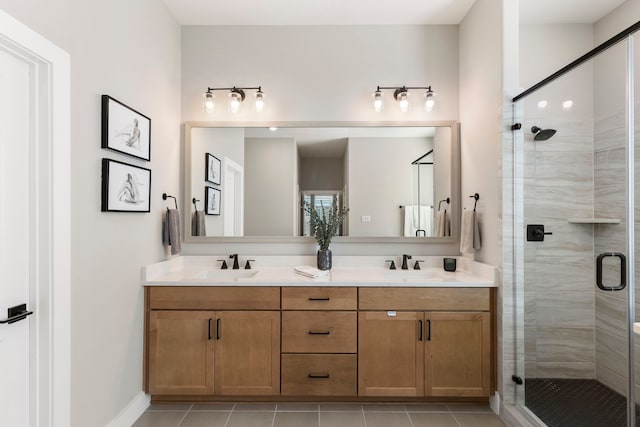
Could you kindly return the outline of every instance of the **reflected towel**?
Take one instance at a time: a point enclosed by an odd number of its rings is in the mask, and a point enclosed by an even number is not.
[[[439,211],[436,215],[435,237],[445,237],[450,236],[450,221],[446,209]]]
[[[191,230],[192,236],[206,236],[205,217],[204,211],[195,211],[192,215]]]
[[[463,213],[461,227],[461,236],[460,251],[464,253],[471,253],[475,250],[481,249],[481,239],[476,210],[473,211],[466,211]]]
[[[404,236],[410,236],[415,237],[418,230],[421,230],[419,234],[423,235],[422,230],[424,230],[424,235],[429,236],[431,235],[432,227],[432,207],[423,205],[408,205],[404,207]]]
[[[171,254],[174,255],[181,253],[180,226],[180,217],[178,209],[166,209],[163,218],[163,231],[162,235],[163,239],[163,245],[166,247],[171,247]]]

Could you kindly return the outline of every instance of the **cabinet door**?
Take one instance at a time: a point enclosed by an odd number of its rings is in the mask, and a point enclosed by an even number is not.
[[[217,319],[215,357],[215,369],[216,375],[215,394],[220,395],[277,395],[280,391],[280,312],[262,311],[224,311],[216,313]]]
[[[426,396],[489,396],[490,390],[490,359],[491,355],[490,316],[488,312],[440,312],[436,313],[426,313],[425,392]]]
[[[210,329],[214,316],[214,312],[198,311],[151,311],[149,317],[149,392],[153,395],[212,395],[214,391],[213,352],[214,341]]]
[[[358,351],[358,376],[359,396],[422,396],[424,392],[424,347],[421,334],[424,324],[424,314],[420,312],[359,312]]]

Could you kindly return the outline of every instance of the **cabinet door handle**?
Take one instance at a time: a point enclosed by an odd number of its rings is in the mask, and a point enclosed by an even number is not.
[[[311,301],[328,301],[331,299],[328,297],[309,297],[308,300]]]
[[[216,340],[220,340],[221,336],[220,330],[221,332],[220,323],[220,318],[216,319]]]
[[[329,335],[330,333],[330,331],[309,331],[308,334],[311,335]]]
[[[427,320],[427,341],[431,341],[431,320]]]
[[[211,326],[212,320],[210,317],[208,320],[208,340],[210,340],[212,339],[211,330]]]
[[[328,379],[330,378],[330,374],[329,373],[323,374],[315,374],[309,373],[308,376],[309,379]]]
[[[418,320],[419,326],[419,341],[423,341],[423,322],[422,320]]]

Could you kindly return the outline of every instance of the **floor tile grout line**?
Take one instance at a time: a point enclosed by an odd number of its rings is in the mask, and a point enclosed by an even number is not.
[[[231,418],[231,417],[233,413],[233,409],[235,408],[235,404],[234,403],[229,413],[225,422],[224,427],[227,427]]]
[[[361,409],[364,422],[364,427],[368,427],[367,423],[364,409],[364,405],[360,405]]]
[[[407,410],[406,405],[403,405],[405,409],[405,413],[409,420],[412,427],[416,427],[415,426],[411,417],[408,411]]]
[[[275,425],[275,421],[277,413],[277,403],[273,414],[273,415],[271,427],[274,427]]]
[[[193,404],[191,404],[183,416],[180,420],[177,425],[177,427],[181,427],[180,426],[191,410],[193,406]]]
[[[459,427],[462,427],[462,425],[455,415],[456,414],[452,412],[451,414],[455,421]]]

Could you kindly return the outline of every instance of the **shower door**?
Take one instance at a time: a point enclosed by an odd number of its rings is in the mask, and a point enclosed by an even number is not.
[[[633,397],[632,371],[629,367],[633,351],[630,345],[630,305],[634,272],[633,251],[627,243],[633,241],[633,212],[629,212],[633,197],[633,180],[629,194],[627,182],[633,175],[628,166],[628,156],[633,156],[633,124],[632,91],[627,81],[628,69],[629,41],[622,41],[514,103],[514,116],[522,128],[514,130],[514,192],[516,225],[515,250],[519,255],[514,261],[517,278],[515,285],[520,310],[519,341],[522,347],[513,381],[523,383],[516,386],[516,403],[526,407],[528,412],[551,427],[588,426],[633,426],[633,409],[628,403]]]

